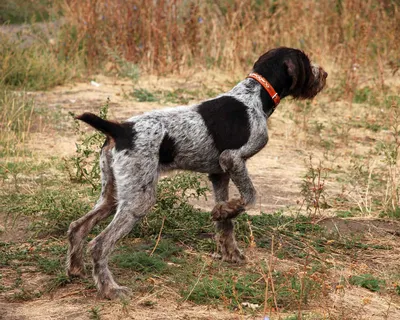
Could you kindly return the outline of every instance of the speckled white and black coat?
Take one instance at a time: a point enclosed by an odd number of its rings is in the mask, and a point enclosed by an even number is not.
[[[93,275],[101,295],[108,298],[114,298],[128,293],[128,289],[115,283],[107,265],[107,260],[116,242],[130,231],[135,223],[149,211],[156,201],[156,186],[160,172],[173,169],[180,169],[208,173],[213,186],[216,204],[211,216],[216,222],[218,234],[217,238],[222,258],[227,261],[242,262],[245,258],[238,248],[234,236],[232,219],[255,201],[256,193],[246,168],[246,161],[262,149],[268,142],[267,120],[276,107],[270,96],[256,80],[247,77],[228,92],[196,105],[164,109],[133,117],[122,123],[109,122],[87,112],[77,118],[106,134],[107,140],[102,149],[100,163],[102,174],[102,193],[94,209],[78,220],[71,223],[69,231],[69,245],[67,272],[70,276],[82,275],[83,271],[82,252],[83,240],[96,223],[114,213],[114,219],[106,229],[89,244],[94,264]],[[310,63],[308,58],[302,51],[289,48],[276,48],[261,56],[254,66],[252,70],[267,79],[281,97],[291,96],[297,99],[313,98],[324,87],[327,74],[323,69]],[[228,200],[228,186],[230,179],[236,185],[242,198]]]

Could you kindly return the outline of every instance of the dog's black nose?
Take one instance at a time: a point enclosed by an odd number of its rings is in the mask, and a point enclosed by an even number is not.
[[[326,79],[328,77],[328,73],[324,71],[323,72],[323,77]]]

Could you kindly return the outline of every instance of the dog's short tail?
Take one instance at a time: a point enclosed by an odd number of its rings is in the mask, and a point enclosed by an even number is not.
[[[114,139],[115,141],[115,139],[124,135],[125,131],[123,127],[120,123],[111,121],[105,120],[99,117],[92,113],[87,112],[75,117],[75,119],[80,120],[86,123],[108,136]]]

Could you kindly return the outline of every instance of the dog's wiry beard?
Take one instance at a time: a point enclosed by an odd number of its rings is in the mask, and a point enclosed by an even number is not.
[[[313,80],[310,87],[311,98],[315,97],[325,86],[326,84],[326,80],[327,74],[318,64],[312,63],[311,66],[313,76]]]
[[[302,76],[309,79],[301,86],[301,92],[296,95],[291,95],[296,99],[312,99],[325,87],[327,74],[318,64],[310,63],[308,68],[301,70],[306,74]]]

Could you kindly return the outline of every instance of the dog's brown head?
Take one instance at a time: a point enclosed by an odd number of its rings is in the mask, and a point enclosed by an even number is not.
[[[281,47],[269,51],[260,57],[254,65],[253,71],[260,74],[267,79],[282,98],[286,96],[291,96],[296,99],[309,99],[314,97],[324,88],[328,74],[318,65],[311,63],[306,54],[300,50],[291,48]]]

